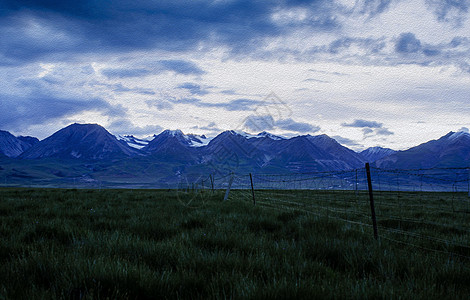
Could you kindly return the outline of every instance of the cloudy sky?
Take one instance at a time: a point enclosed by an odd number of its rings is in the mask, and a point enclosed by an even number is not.
[[[194,1],[163,0],[157,1],[135,0],[102,1],[98,0],[48,0],[38,1],[0,0],[0,128],[16,135],[32,135],[42,139],[70,123],[99,123],[115,134],[152,135],[166,129],[180,129],[184,132],[214,135],[223,130],[232,129],[256,133],[264,130],[288,136],[303,134],[327,134],[353,149],[379,145],[401,150],[470,126],[470,0],[313,0],[285,0],[263,1],[234,0]]]

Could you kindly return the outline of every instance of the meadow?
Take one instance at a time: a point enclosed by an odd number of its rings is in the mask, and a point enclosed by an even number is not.
[[[349,193],[338,193],[323,191],[256,191],[257,203],[253,204],[250,191],[233,190],[228,201],[223,201],[224,191],[185,192],[173,190],[111,190],[1,188],[0,193],[0,299],[210,299],[221,298],[248,299],[284,299],[288,298],[311,299],[470,299],[470,274],[468,214],[455,209],[455,195],[416,193],[377,194],[377,212],[380,239],[374,240],[369,214],[370,210],[365,194],[354,197]]]

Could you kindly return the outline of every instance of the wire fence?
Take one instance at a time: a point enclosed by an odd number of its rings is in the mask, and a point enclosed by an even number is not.
[[[379,238],[405,246],[466,259],[470,259],[470,210],[469,168],[463,168],[391,170],[372,168],[370,171],[377,227]],[[341,222],[355,229],[373,235],[373,226],[371,204],[365,167],[353,170],[325,172],[286,174],[232,174],[226,178],[233,178],[228,200],[245,200],[266,208],[284,211],[293,210],[316,216]]]
[[[202,193],[224,191],[224,199],[230,201],[249,201],[256,205],[271,209],[283,211],[297,211],[320,218],[341,222],[350,228],[372,236],[374,229],[366,168],[338,171],[281,174],[243,173],[187,174],[178,174],[169,178],[163,178],[158,181],[138,182],[113,185],[87,177],[79,178],[64,178],[64,188],[86,183],[85,188],[101,188],[101,186],[123,188],[151,188],[157,186],[177,191],[178,194],[198,195]],[[394,170],[371,167],[370,172],[378,235],[380,240],[385,240],[405,246],[467,259],[470,257],[470,168],[441,168]]]

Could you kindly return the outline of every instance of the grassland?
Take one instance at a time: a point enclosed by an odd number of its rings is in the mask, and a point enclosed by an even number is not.
[[[223,192],[191,194],[179,193],[173,190],[100,190],[18,189],[0,188],[0,298],[17,299],[72,298],[101,299],[112,298],[147,299],[233,298],[280,299],[293,298],[316,299],[340,298],[355,299],[389,298],[396,299],[470,299],[470,260],[465,258],[466,250],[461,250],[458,255],[448,254],[459,249],[429,247],[442,252],[426,250],[426,241],[405,236],[402,243],[394,242],[393,231],[376,242],[367,221],[367,204],[362,197],[353,199],[347,194],[336,195],[306,191],[276,193],[289,195],[276,202],[269,202],[270,194],[258,192],[258,203],[254,206],[247,191],[233,191],[229,201],[222,202]],[[383,195],[378,198],[379,223],[382,227],[416,232],[469,245],[466,215],[459,212],[439,213],[422,226],[411,227],[411,214],[432,215],[433,203],[450,203],[445,194],[439,195],[427,205],[416,207],[410,201],[402,203],[407,195]],[[446,227],[439,231],[426,223],[443,223]],[[394,221],[387,215],[404,217]],[[398,203],[388,207],[379,203]]]

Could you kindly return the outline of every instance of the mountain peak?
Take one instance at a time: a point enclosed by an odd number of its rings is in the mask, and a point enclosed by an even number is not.
[[[65,127],[64,130],[65,128],[76,129],[102,129],[106,130],[105,128],[98,124],[94,123],[74,123]]]
[[[470,137],[470,133],[463,131],[454,132],[450,131],[445,137],[446,137],[450,140],[454,140],[463,138],[467,138]]]
[[[205,135],[188,134],[184,134],[181,130],[177,129],[175,130],[164,130],[161,134],[157,135],[146,145],[145,150],[152,152],[156,151],[169,142],[167,141],[172,141],[172,143],[179,143],[180,146],[189,147],[199,147],[207,145],[211,139],[206,137]]]
[[[384,148],[379,146],[374,146],[376,147],[371,147],[364,150],[359,153],[368,161],[373,162],[393,154],[397,151],[388,148]]]
[[[167,135],[176,136],[174,137],[179,136],[184,136],[184,134],[180,129],[172,130],[167,130],[169,129],[162,131],[162,134]]]
[[[335,139],[325,134],[324,134],[313,136],[309,134],[308,133],[305,137],[319,144],[330,145],[340,145]]]
[[[14,135],[7,131],[0,130],[0,153],[8,157],[17,157],[32,146],[35,143],[34,138],[30,137],[31,138],[15,137]]]
[[[98,159],[116,157],[137,155],[136,151],[120,141],[103,127],[97,124],[84,124],[74,123],[58,131],[49,137],[37,143],[32,147],[21,155],[22,158],[34,159],[48,157],[71,158],[94,159]]]
[[[271,133],[264,131],[263,131],[259,133],[254,137],[264,137],[269,138],[275,140],[284,140],[285,138],[271,134]]]

